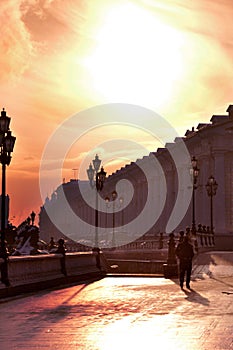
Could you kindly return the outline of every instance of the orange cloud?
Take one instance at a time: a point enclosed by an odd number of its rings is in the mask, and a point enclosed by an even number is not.
[[[18,78],[22,75],[29,65],[29,63],[33,56],[35,48],[33,43],[31,40],[30,34],[27,30],[23,21],[22,20],[22,13],[20,7],[20,1],[10,0],[12,1],[2,1],[0,5],[1,21],[0,59],[1,72],[0,79],[1,83],[6,83],[7,80],[12,79],[14,80]]]

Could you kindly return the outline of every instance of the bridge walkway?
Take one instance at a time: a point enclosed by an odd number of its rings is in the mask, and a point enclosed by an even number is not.
[[[137,350],[145,348],[151,349],[178,350],[228,350],[233,348],[233,274],[232,253],[213,252],[200,257],[199,264],[203,268],[192,272],[191,290],[180,290],[177,279],[152,278],[144,277],[105,278],[92,282],[88,281],[75,285],[54,290],[52,289],[30,294],[1,300],[0,305],[1,320],[0,325],[0,345],[2,350],[20,349],[29,350],[37,349],[92,350]]]

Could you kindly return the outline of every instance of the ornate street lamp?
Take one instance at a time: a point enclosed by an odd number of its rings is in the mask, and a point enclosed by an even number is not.
[[[218,185],[214,177],[211,175],[208,179],[206,186],[207,193],[210,198],[210,231],[212,235],[213,245],[214,243],[214,235],[213,218],[213,196],[215,196],[217,191]]]
[[[96,196],[95,217],[95,241],[93,250],[99,252],[98,241],[98,192],[99,192],[103,189],[103,185],[106,178],[106,171],[105,173],[103,166],[99,172],[101,161],[96,153],[95,159],[92,161],[93,165],[90,163],[88,170],[87,168],[87,173],[90,184],[92,188],[95,188],[96,192]]]
[[[195,213],[195,192],[197,188],[197,179],[199,174],[199,170],[197,166],[197,160],[194,155],[191,160],[192,168],[190,169],[191,177],[192,175],[193,185],[192,202],[192,232],[195,236],[196,232]]]
[[[1,207],[1,256],[4,261],[1,265],[1,280],[6,286],[10,285],[8,277],[8,254],[6,246],[5,237],[5,231],[7,223],[6,220],[6,165],[10,166],[9,165],[11,161],[11,154],[13,151],[16,137],[12,136],[9,127],[11,118],[6,115],[6,111],[4,109],[1,111],[0,124],[0,161],[2,165],[2,184]]]

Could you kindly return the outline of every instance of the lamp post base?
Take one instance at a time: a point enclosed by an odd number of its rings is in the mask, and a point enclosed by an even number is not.
[[[0,262],[1,279],[1,282],[7,287],[11,286],[10,285],[10,282],[8,276],[8,258],[6,257],[2,257],[0,258],[4,261],[2,262]]]
[[[98,247],[93,247],[92,251],[96,256],[96,267],[100,269],[101,270],[100,255],[100,248]]]

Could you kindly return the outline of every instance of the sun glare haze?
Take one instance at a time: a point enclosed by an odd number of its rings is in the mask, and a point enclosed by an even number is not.
[[[213,2],[198,0],[194,2],[162,0],[108,0],[93,1],[59,0],[7,0],[0,3],[1,30],[0,49],[0,85],[1,109],[4,107],[11,118],[11,129],[17,139],[10,167],[7,171],[7,192],[10,197],[10,217],[15,217],[18,222],[24,220],[33,209],[38,213],[41,203],[39,187],[39,168],[44,149],[54,131],[69,117],[94,106],[109,103],[129,103],[148,108],[161,115],[183,136],[186,130],[202,122],[208,122],[212,114],[225,113],[225,109],[232,101],[232,77],[233,42],[232,27],[233,6],[231,0]],[[79,141],[76,153],[69,152],[65,161],[64,176],[68,180],[73,177],[73,169],[79,168],[83,157],[88,151],[86,142]],[[131,132],[130,138],[147,145],[150,151],[156,150],[157,144],[135,130]],[[119,155],[119,161],[112,159],[109,171],[115,171],[123,158]],[[128,135],[118,127],[111,130],[112,137]],[[99,135],[92,136],[92,144],[99,144]],[[48,196],[55,189],[48,184]],[[131,161],[136,161],[137,155],[132,153]],[[80,120],[80,125],[85,128],[85,120]],[[102,134],[101,142],[105,141],[106,134]],[[94,116],[96,123],[100,116]],[[104,159],[104,153],[99,157]]]
[[[84,60],[84,66],[90,71],[91,77],[95,91],[108,101],[115,102],[135,103],[154,108],[164,105],[168,101],[172,94],[177,82],[181,77],[185,68],[185,63],[182,56],[182,48],[185,43],[185,38],[182,33],[166,24],[154,16],[148,11],[133,4],[128,3],[118,6],[114,6],[107,11],[104,23],[103,23],[94,34],[95,45],[88,56]]]

